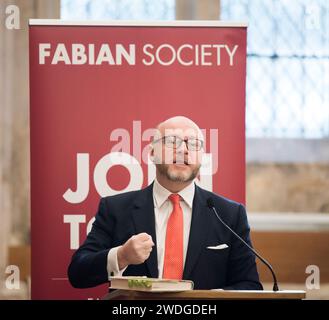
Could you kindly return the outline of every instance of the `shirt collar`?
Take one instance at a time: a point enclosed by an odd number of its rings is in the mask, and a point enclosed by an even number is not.
[[[171,192],[165,188],[155,179],[154,182],[153,189],[153,193],[155,201],[156,208],[160,208],[168,198],[170,196]],[[192,210],[192,206],[195,192],[195,183],[193,182],[186,187],[178,193]]]

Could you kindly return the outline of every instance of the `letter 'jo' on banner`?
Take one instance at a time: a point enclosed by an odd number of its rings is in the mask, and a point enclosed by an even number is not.
[[[85,238],[92,225],[100,197],[143,188],[154,180],[155,168],[148,158],[148,146],[155,125],[169,117],[183,115],[192,119],[202,128],[205,138],[205,155],[197,183],[203,187],[239,202],[245,203],[245,88],[246,66],[246,25],[233,23],[201,22],[122,23],[118,22],[84,24],[51,20],[30,20],[30,108],[31,134],[31,211],[32,253],[32,299],[46,299],[99,298],[107,293],[107,285],[92,289],[77,290],[71,287],[67,278],[67,269],[72,255]]]

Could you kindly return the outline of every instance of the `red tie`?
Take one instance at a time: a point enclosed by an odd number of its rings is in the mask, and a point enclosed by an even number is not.
[[[173,210],[170,216],[168,221],[166,233],[165,250],[164,263],[163,278],[170,279],[182,279],[183,271],[183,213],[179,203],[181,197],[177,194],[170,194],[169,199],[173,205]]]

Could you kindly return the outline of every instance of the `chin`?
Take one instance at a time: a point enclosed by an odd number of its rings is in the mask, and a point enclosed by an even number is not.
[[[194,179],[192,177],[191,175],[191,171],[189,170],[183,170],[185,171],[175,169],[171,170],[169,168],[168,172],[168,176],[170,180],[180,182],[186,182]],[[185,169],[190,169],[188,168],[187,168]]]

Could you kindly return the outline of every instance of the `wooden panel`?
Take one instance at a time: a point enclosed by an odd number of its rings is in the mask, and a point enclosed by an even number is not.
[[[9,264],[18,266],[20,270],[20,278],[22,281],[26,281],[30,276],[31,272],[30,261],[30,253],[31,251],[30,246],[17,246],[13,247],[9,247]]]
[[[305,283],[306,279],[309,275],[305,272],[308,265],[317,265],[320,270],[320,283],[329,282],[329,232],[252,232],[252,238],[253,244],[255,248],[273,267],[276,273],[279,282],[301,283]],[[258,268],[262,282],[272,282],[272,277],[270,271],[257,259]]]

